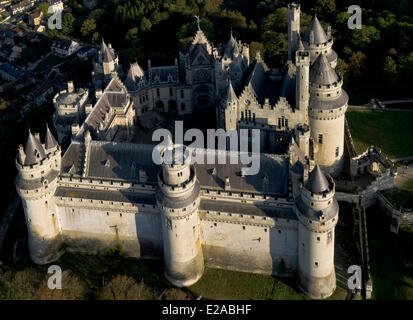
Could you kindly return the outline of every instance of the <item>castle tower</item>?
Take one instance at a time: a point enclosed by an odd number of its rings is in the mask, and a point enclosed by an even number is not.
[[[300,33],[300,4],[292,3],[288,5],[287,11],[288,35],[287,34],[288,40],[288,61],[292,61],[295,56],[295,52],[298,47],[298,41]]]
[[[173,284],[177,286],[189,286],[198,281],[202,276],[204,269],[204,262],[201,241],[200,220],[198,214],[198,210],[200,202],[200,185],[195,173],[195,168],[190,165],[190,156],[187,148],[182,145],[175,145],[171,143],[161,151],[161,156],[164,161],[158,178],[157,203],[162,213],[162,227],[164,258],[164,272],[167,279]]]
[[[58,259],[61,253],[59,249],[61,244],[60,227],[56,212],[56,207],[54,196],[61,164],[61,150],[48,127],[45,139],[45,144],[41,144],[38,134],[33,135],[29,130],[29,135],[24,150],[21,144],[18,149],[18,154],[16,158],[16,165],[18,172],[15,182],[17,191],[22,200],[28,230],[29,248],[30,256],[35,263],[40,264],[46,264]]]
[[[344,130],[345,114],[348,104],[348,96],[342,88],[343,83],[342,76],[333,69],[327,60],[325,54],[320,54],[310,71],[310,90],[309,119],[313,144],[313,153],[315,162],[321,166],[326,171],[334,176],[340,174],[344,166]]]
[[[298,251],[298,283],[302,291],[312,298],[317,299],[323,299],[332,295],[336,287],[336,281],[334,265],[334,241],[335,225],[337,224],[339,208],[334,196],[335,194],[335,185],[333,180],[330,175],[325,176],[317,164],[310,175],[305,187],[302,187],[300,195],[296,199],[296,211],[299,222]]]
[[[309,79],[310,61],[310,57],[309,52],[304,50],[303,45],[300,38],[299,41],[299,45],[298,49],[296,53],[296,109],[298,109],[301,116],[300,122],[304,124],[309,124],[308,115],[308,108],[310,95],[309,90]]]
[[[328,33],[326,34],[316,15],[312,21],[310,25],[303,35],[303,44],[306,50],[310,52],[311,65],[315,62],[318,56],[322,53],[326,54],[327,59],[332,67],[335,68],[337,64],[337,56],[336,52],[332,48],[333,44],[333,40],[330,27]]]
[[[222,100],[220,108],[216,109],[218,114],[217,121],[218,127],[228,131],[229,130],[236,130],[237,120],[237,107],[238,99],[233,88],[231,80],[228,81],[227,91]]]

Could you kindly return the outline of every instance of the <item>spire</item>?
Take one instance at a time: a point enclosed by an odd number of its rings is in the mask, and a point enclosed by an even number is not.
[[[46,150],[49,150],[57,146],[57,142],[54,137],[49,128],[47,123],[46,122],[47,131],[46,129],[45,146]]]
[[[225,102],[228,104],[234,101],[237,101],[237,97],[233,88],[231,79],[229,79],[228,83],[228,87],[225,98]]]
[[[308,181],[306,187],[308,190],[314,193],[322,193],[329,190],[329,183],[324,174],[321,170],[318,164],[317,164],[311,173]]]
[[[317,58],[310,71],[310,82],[321,85],[325,85],[332,84],[339,81],[339,77],[337,73],[331,66],[327,59],[325,54],[321,53]]]
[[[46,157],[45,151],[43,147],[40,142],[34,137],[29,128],[29,135],[25,146],[25,150],[26,157],[24,163],[24,165],[32,165],[38,163]]]
[[[305,31],[303,40],[308,43],[310,43],[310,37],[311,31],[313,31],[314,37],[314,44],[322,44],[328,41],[328,38],[316,15],[315,16],[307,30]]]
[[[110,50],[104,41],[103,37],[100,49],[101,53],[103,56],[103,62],[109,62],[113,60],[113,56]]]
[[[225,46],[224,52],[224,56],[226,57],[233,58],[233,56],[235,56],[239,54],[239,50],[237,42],[233,35],[232,30],[232,28],[231,27],[230,38]]]
[[[197,27],[199,31],[200,29],[200,16],[198,15],[196,16],[195,17],[197,21]]]

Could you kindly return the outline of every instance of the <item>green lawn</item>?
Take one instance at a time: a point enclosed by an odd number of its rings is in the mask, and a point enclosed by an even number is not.
[[[378,147],[391,158],[397,158],[407,156],[413,156],[413,140],[411,136],[413,131],[413,112],[392,111],[390,110],[382,111],[368,110],[352,111],[347,111],[346,116],[348,121],[356,151],[359,154],[363,153],[369,146],[374,145]]]
[[[195,296],[201,296],[210,299],[251,300],[265,300],[269,299],[282,300],[299,300],[308,299],[305,295],[292,288],[294,285],[294,281],[290,279],[287,283],[270,276],[223,270],[218,269],[206,268],[203,277],[195,284],[188,288]]]
[[[208,299],[221,300],[221,299],[238,300],[308,300],[311,299],[298,290],[295,283],[295,279],[291,278],[281,279],[272,276],[239,272],[218,269],[206,268],[203,277],[195,284],[188,288],[195,296],[201,296]],[[346,296],[347,291],[341,288],[337,288],[335,292],[329,299],[343,300]]]
[[[380,300],[413,300],[413,251],[410,249],[413,242],[413,229],[400,229],[397,235],[390,232],[390,222],[381,209],[375,206],[367,209],[367,220],[371,267],[371,271],[373,283],[373,291],[372,298]]]

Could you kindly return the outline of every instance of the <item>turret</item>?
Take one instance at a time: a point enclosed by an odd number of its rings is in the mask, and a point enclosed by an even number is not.
[[[217,118],[219,127],[225,130],[236,130],[237,118],[237,109],[238,99],[233,88],[231,80],[229,80],[228,83],[227,90],[221,102],[220,108],[217,108],[217,112],[219,113]]]
[[[310,70],[310,91],[309,114],[309,120],[311,131],[311,135],[313,142],[313,147],[314,161],[320,165],[325,170],[334,176],[339,175],[344,167],[344,130],[345,114],[348,104],[348,96],[342,88],[343,83],[342,76],[335,71],[329,63],[325,54],[320,54]]]
[[[17,191],[22,200],[28,230],[29,248],[30,256],[35,263],[40,264],[45,264],[57,260],[61,253],[59,248],[61,244],[61,232],[56,213],[57,208],[55,203],[54,196],[61,164],[61,150],[50,130],[47,128],[45,140],[44,144],[34,135],[29,131],[29,135],[24,150],[21,144],[18,149],[18,154],[16,158],[16,165],[18,172],[15,182]]]
[[[337,56],[336,52],[332,49],[333,43],[333,39],[331,35],[331,29],[329,28],[328,34],[326,34],[316,15],[312,21],[310,25],[303,35],[303,44],[306,50],[310,51],[311,65],[315,62],[318,56],[323,52],[326,56],[328,61],[333,68],[335,68],[337,63]]]
[[[288,47],[288,61],[292,61],[293,58],[295,58],[295,52],[298,47],[298,42],[300,31],[300,4],[292,3],[288,5],[287,11],[288,35],[287,33]]]
[[[163,163],[158,177],[157,204],[161,210],[161,214],[164,257],[164,273],[167,279],[173,284],[177,286],[189,286],[198,281],[202,275],[204,270],[204,262],[201,241],[200,221],[198,211],[200,200],[200,185],[195,173],[195,169],[191,164],[190,155],[188,149],[182,145],[175,145],[171,143],[160,151],[163,159]]]
[[[317,299],[324,299],[332,295],[336,287],[336,281],[334,265],[334,237],[335,229],[338,219],[339,206],[335,198],[335,185],[333,180],[330,176],[323,173],[318,165],[316,165],[304,187],[302,187],[300,195],[296,199],[296,211],[299,222],[298,251],[298,284],[302,291],[312,298]]]
[[[299,40],[299,47],[296,53],[296,108],[301,115],[300,120],[301,123],[308,124],[308,108],[310,95],[309,90],[309,79],[310,61],[310,57],[309,52],[304,50],[303,45],[300,38]]]

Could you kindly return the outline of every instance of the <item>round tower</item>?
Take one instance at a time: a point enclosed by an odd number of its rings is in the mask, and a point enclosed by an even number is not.
[[[328,175],[324,175],[319,166],[317,164],[310,175],[305,187],[302,187],[300,195],[296,199],[296,211],[299,222],[298,280],[298,284],[302,291],[312,298],[317,299],[324,299],[332,295],[336,287],[336,281],[334,265],[334,230],[338,220],[338,215],[339,209],[338,204],[334,196],[335,192],[335,185],[332,177]]]
[[[344,131],[345,115],[348,105],[348,94],[342,89],[343,81],[342,76],[335,71],[329,64],[325,55],[321,54],[311,68],[310,73],[310,91],[309,114],[309,120],[311,135],[313,142],[313,151],[314,161],[321,166],[321,168],[334,176],[339,175],[343,169],[344,165]]]
[[[329,26],[327,34],[326,34],[316,15],[312,21],[310,25],[304,33],[303,36],[303,44],[306,50],[310,51],[311,64],[313,64],[316,60],[320,54],[325,54],[332,68],[335,68],[337,64],[337,53],[332,49],[333,43],[333,38],[331,34],[331,29]]]
[[[60,248],[61,242],[60,227],[56,211],[56,207],[54,196],[61,164],[61,150],[55,139],[49,129],[47,128],[45,143],[41,143],[40,138],[38,134],[33,135],[29,130],[29,135],[24,150],[22,144],[18,148],[18,154],[16,158],[16,165],[18,172],[15,182],[16,189],[22,200],[28,231],[29,250],[32,260],[38,264],[46,264],[56,260],[61,255]]]
[[[198,210],[200,202],[200,185],[195,172],[195,168],[191,165],[191,161],[188,149],[182,145],[170,144],[161,151],[161,155],[163,162],[158,178],[157,203],[161,210],[162,220],[163,247],[164,255],[164,272],[167,279],[173,284],[180,287],[185,286],[189,286],[198,281],[202,276],[204,269],[204,262],[201,241],[200,220],[198,214]]]

